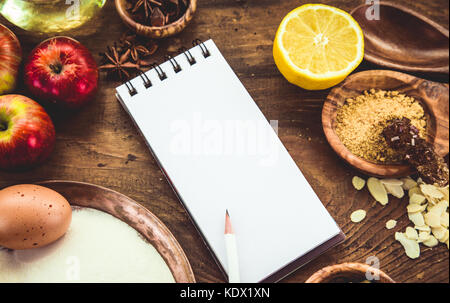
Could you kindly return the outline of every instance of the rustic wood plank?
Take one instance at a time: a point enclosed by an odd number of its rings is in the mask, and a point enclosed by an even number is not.
[[[279,120],[279,136],[327,208],[347,235],[346,241],[283,280],[287,282],[304,282],[314,271],[331,264],[351,261],[364,262],[368,256],[377,256],[380,260],[381,269],[387,272],[394,280],[402,282],[449,282],[449,260],[447,248],[442,245],[436,248],[424,250],[419,260],[409,260],[398,242],[394,241],[394,230],[389,231],[384,228],[385,222],[390,219],[400,220],[395,230],[403,230],[409,224],[405,212],[406,202],[394,199],[385,207],[376,204],[366,191],[356,192],[351,185],[351,177],[358,172],[350,168],[339,159],[326,142],[321,126],[321,108],[329,90],[314,92],[305,91],[288,83],[277,70],[272,58],[272,45],[276,30],[283,16],[306,1],[290,0],[281,1],[263,0],[199,0],[199,8],[193,21],[184,32],[175,37],[163,40],[154,60],[161,62],[166,52],[175,52],[182,45],[189,46],[194,38],[213,38],[256,102],[268,119]],[[0,188],[13,184],[33,182],[52,179],[60,179],[89,182],[107,187],[125,194],[141,203],[160,218],[169,228],[184,248],[199,282],[221,282],[225,281],[201,239],[163,176],[132,123],[115,98],[113,88],[120,83],[102,79],[100,92],[95,102],[80,112],[67,119],[54,117],[57,131],[56,148],[48,162],[26,173],[0,173]],[[107,44],[120,37],[126,29],[115,11],[114,3],[110,0],[97,19],[76,38],[84,44],[95,54],[104,50]],[[419,11],[448,29],[448,2],[444,0],[414,1],[402,0],[398,2]],[[35,36],[11,26],[21,40],[25,54],[44,38]],[[349,217],[351,212],[362,207],[368,211],[368,217],[360,224],[351,223]],[[357,0],[346,1],[324,1],[347,11],[364,2]],[[377,67],[365,62],[357,70],[363,70]],[[24,93],[23,87],[17,91]],[[439,80],[448,81],[448,77]]]

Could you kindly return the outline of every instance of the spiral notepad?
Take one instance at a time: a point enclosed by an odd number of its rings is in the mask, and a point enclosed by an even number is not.
[[[225,209],[229,210],[236,235],[239,258],[241,282],[272,282],[280,279],[343,240],[344,235],[324,207],[279,139],[271,124],[266,119],[224,58],[213,41],[209,40],[203,43],[197,40],[195,46],[159,65],[154,65],[151,69],[117,88],[117,97],[142,134],[152,153],[218,264],[225,274],[227,270],[224,231]]]

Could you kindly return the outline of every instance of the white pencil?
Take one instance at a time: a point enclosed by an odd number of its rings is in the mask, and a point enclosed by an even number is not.
[[[225,240],[227,256],[228,270],[229,283],[240,283],[239,265],[237,249],[236,240],[233,228],[232,227],[230,217],[227,209],[226,213],[225,226]]]

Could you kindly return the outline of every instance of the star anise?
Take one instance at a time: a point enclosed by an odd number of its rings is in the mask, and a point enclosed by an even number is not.
[[[158,48],[158,46],[155,41],[151,40],[145,41],[141,38],[137,37],[137,35],[129,35],[125,34],[125,35],[121,40],[122,47],[126,50],[130,50],[131,57],[135,63],[141,66],[146,64],[141,64],[141,62],[145,62],[146,58],[154,54]]]
[[[158,8],[156,7],[153,11],[150,17],[150,21],[152,26],[160,27],[165,25],[166,23],[166,17],[162,11]],[[167,16],[168,18],[168,15]]]
[[[116,43],[114,43],[114,46],[108,46],[107,51],[102,54],[104,59],[104,63],[98,68],[101,70],[107,71],[108,75],[111,76],[116,75],[121,81],[126,80],[130,78],[130,72],[139,68],[139,65],[130,61],[131,50],[127,50],[122,54],[118,51],[120,50]]]
[[[151,26],[160,27],[171,23],[179,19],[186,11],[189,5],[189,0],[127,0],[128,4],[127,9],[134,19],[136,21],[143,24]]]
[[[143,9],[144,10],[145,18],[146,19],[148,19],[153,11],[152,5],[150,4],[153,4],[157,6],[161,6],[163,4],[158,1],[154,0],[137,0],[134,5],[131,11],[133,14]]]

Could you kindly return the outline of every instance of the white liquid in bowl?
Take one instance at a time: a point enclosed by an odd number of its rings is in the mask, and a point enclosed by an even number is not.
[[[120,282],[132,282],[136,283],[147,282],[175,282],[170,269],[156,249],[142,238],[138,232],[122,221],[104,212],[88,208],[80,208],[73,211],[72,222],[70,227],[65,236],[53,243],[44,247],[25,250],[12,251],[0,248],[0,282],[107,282],[111,283]]]

